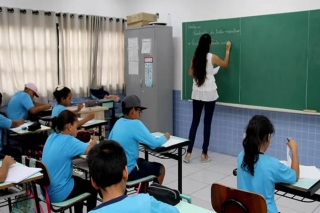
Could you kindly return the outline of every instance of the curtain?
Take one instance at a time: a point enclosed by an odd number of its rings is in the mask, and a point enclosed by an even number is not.
[[[99,35],[99,40],[97,58],[97,68],[95,74],[93,78],[93,86],[104,86],[106,90],[110,93],[124,93],[124,64],[125,66],[124,57],[124,33],[125,25],[122,19],[101,19],[101,25]]]
[[[52,92],[58,82],[57,69],[58,71],[57,44],[56,15],[52,12],[37,11],[14,9],[10,9],[3,7],[0,10],[0,90],[4,95],[4,104],[8,101],[9,97],[19,90],[23,90],[26,83],[31,82],[35,83],[38,89],[41,101],[45,101],[52,97]]]
[[[93,87],[102,86],[111,93],[123,92],[124,84],[124,24],[122,20],[118,19],[105,18],[96,16],[87,16],[68,14],[60,15],[59,22],[59,83],[71,88],[75,97],[85,97],[89,96],[89,89]]]
[[[90,85],[92,69],[94,61],[93,57],[94,55],[95,49],[94,41],[96,37],[93,30],[92,30],[96,20],[93,16],[87,16],[68,14],[64,14],[59,17],[59,83],[63,85],[68,86],[73,92],[73,97],[86,97],[90,94],[88,93]]]

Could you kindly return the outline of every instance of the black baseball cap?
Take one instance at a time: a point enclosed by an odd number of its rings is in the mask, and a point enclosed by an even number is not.
[[[123,100],[122,105],[123,108],[140,108],[142,110],[147,109],[147,107],[141,106],[141,103],[139,98],[135,95],[130,95],[126,96]]]

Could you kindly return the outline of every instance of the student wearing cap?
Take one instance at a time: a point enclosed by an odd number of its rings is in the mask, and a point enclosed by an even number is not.
[[[128,180],[130,181],[142,178],[151,175],[158,177],[154,180],[161,184],[162,184],[165,174],[165,168],[162,164],[155,162],[149,162],[139,157],[139,141],[147,145],[151,148],[154,149],[162,145],[170,138],[170,134],[168,132],[164,135],[160,137],[156,137],[151,134],[147,128],[139,119],[142,112],[146,107],[141,106],[140,99],[134,95],[130,95],[125,97],[122,103],[122,110],[124,117],[119,119],[115,124],[109,136],[109,140],[113,140],[119,142],[124,149],[126,154],[129,176]]]
[[[19,91],[14,94],[11,98],[8,104],[7,112],[8,118],[12,119],[13,120],[18,120],[21,118],[27,119],[28,117],[28,113],[35,114],[41,113],[40,112],[51,108],[51,104],[41,104],[34,101],[33,100],[34,97],[39,97],[36,85],[32,83],[27,83],[25,86],[24,91]]]

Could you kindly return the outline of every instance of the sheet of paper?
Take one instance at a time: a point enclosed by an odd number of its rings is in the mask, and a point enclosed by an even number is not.
[[[139,75],[139,62],[130,62],[129,60],[129,75]]]
[[[151,52],[151,39],[142,39],[142,44],[141,53],[146,54],[150,54]]]
[[[311,166],[299,165],[300,173],[300,179],[305,179],[320,180],[320,171],[315,166]],[[287,161],[279,161],[289,167],[291,167],[292,160],[290,156],[290,150],[288,146],[287,149]]]
[[[163,147],[167,147],[177,144],[181,143],[181,140],[176,139],[174,138],[170,138],[166,143],[161,146]]]
[[[6,179],[5,182],[12,183],[18,183],[24,180],[41,171],[41,169],[39,168],[32,168],[15,164],[9,168],[8,174]]]
[[[136,37],[132,38],[128,38],[128,61],[131,62],[138,62],[139,60],[138,50],[139,50],[138,38]]]
[[[31,125],[32,124],[34,123],[32,122],[27,122],[29,123],[25,123],[19,126],[20,127],[11,128],[10,130],[14,131],[18,131],[22,129],[23,127],[27,127]]]

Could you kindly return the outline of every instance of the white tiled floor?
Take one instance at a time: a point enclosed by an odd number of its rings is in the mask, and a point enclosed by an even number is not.
[[[211,194],[211,187],[212,183],[216,182],[236,188],[236,177],[232,176],[232,171],[236,166],[236,159],[235,157],[222,154],[210,152],[208,153],[212,160],[211,162],[205,163],[200,162],[201,149],[194,149],[190,162],[187,164],[183,163],[183,193],[192,197],[192,203],[207,209],[212,210],[210,198]],[[278,209],[281,213],[320,213],[320,202],[306,203],[295,201],[279,196],[275,196]],[[177,189],[178,184],[177,181],[177,161],[170,159],[161,159],[150,156],[149,161],[157,161],[165,165],[166,173],[164,184],[169,187]],[[5,207],[0,209],[0,213],[5,213],[9,212],[7,207]],[[140,154],[142,158],[144,155]],[[45,208],[45,205],[41,205]]]

